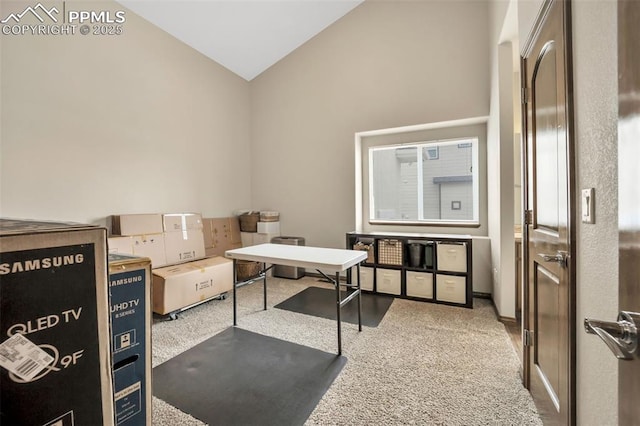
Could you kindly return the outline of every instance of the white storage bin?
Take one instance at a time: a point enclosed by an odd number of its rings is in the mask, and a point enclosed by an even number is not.
[[[364,290],[373,291],[374,273],[374,269],[369,267],[364,267],[360,266],[360,281],[361,289]],[[352,284],[355,285],[357,284],[357,271],[354,267],[352,277]]]
[[[426,273],[411,271],[406,271],[406,292],[407,296],[433,299],[433,273]]]
[[[466,277],[437,274],[436,279],[436,300],[441,301],[464,304],[466,303]]]
[[[278,221],[273,221],[271,222],[258,222],[257,225],[257,231],[258,233],[267,234],[275,234],[279,235],[280,233],[280,222]]]
[[[376,289],[378,293],[385,293],[389,294],[400,295],[401,291],[401,271],[397,270],[383,269],[378,268],[376,271],[376,281],[377,287]]]
[[[437,246],[437,269],[441,271],[462,272],[467,272],[466,243],[460,244],[439,243]]]

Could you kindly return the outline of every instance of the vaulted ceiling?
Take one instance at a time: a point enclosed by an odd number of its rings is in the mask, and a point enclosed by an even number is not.
[[[364,0],[204,0],[164,1],[118,0],[119,3],[243,78],[249,81],[290,53],[360,4]]]

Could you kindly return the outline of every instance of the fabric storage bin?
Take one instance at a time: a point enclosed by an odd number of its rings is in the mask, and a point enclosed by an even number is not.
[[[378,241],[378,263],[382,264],[393,265],[402,265],[403,261],[403,245],[400,240],[390,239],[383,239]]]
[[[362,290],[373,291],[374,275],[374,269],[369,267],[364,267],[360,266],[360,285]],[[355,272],[352,276],[352,285],[357,285],[357,275]]]
[[[260,262],[241,260],[236,260],[236,277],[237,281],[243,281],[248,280],[254,277],[258,276],[261,270],[261,266]]]
[[[373,263],[375,262],[374,257],[374,247],[373,243],[367,243],[359,241],[357,243],[353,245],[353,250],[357,250],[366,251],[367,253],[367,258],[365,262],[368,263]]]
[[[262,222],[278,222],[279,220],[279,212],[271,211],[261,211],[259,220]]]
[[[406,292],[407,296],[433,299],[433,273],[427,273],[411,271],[406,271]]]
[[[239,216],[240,226],[240,230],[243,232],[257,232],[257,224],[260,218],[260,212],[249,212],[243,214]]]
[[[441,271],[462,272],[467,272],[466,243],[457,244],[445,243],[439,243],[437,246],[437,269]]]
[[[401,271],[397,270],[383,269],[376,269],[376,289],[378,293],[385,293],[389,294],[400,295],[401,291]]]
[[[466,301],[466,277],[438,274],[436,277],[436,300],[440,301],[464,304]]]

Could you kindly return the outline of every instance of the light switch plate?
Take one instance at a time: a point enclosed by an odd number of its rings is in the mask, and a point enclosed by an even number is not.
[[[595,224],[595,192],[594,188],[582,189],[581,203],[582,207],[582,222],[586,223]]]

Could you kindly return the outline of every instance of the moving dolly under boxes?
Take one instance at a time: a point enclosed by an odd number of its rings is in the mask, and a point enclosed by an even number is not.
[[[87,225],[0,219],[0,425],[114,425],[114,418],[107,275],[106,229]]]

